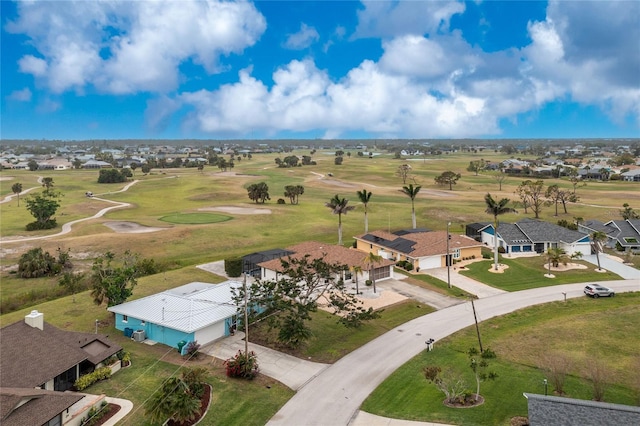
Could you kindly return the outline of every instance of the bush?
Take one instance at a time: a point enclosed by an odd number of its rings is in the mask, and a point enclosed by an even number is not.
[[[186,345],[185,352],[185,356],[186,356],[190,359],[197,358],[201,345],[196,341],[191,341]]]
[[[74,386],[77,391],[81,391],[85,389],[98,381],[110,378],[111,374],[111,369],[108,367],[103,367],[97,369],[93,372],[80,377],[75,381]]]
[[[407,263],[407,261],[405,260],[401,260],[397,262],[396,261],[396,266],[401,268],[405,268]]]
[[[498,253],[503,254],[507,251],[505,249],[504,247],[498,247]]]
[[[368,279],[365,281],[365,285],[367,286],[371,286],[372,284],[372,280]]]
[[[286,204],[285,200],[281,198],[280,197],[277,201],[277,204]]]
[[[26,230],[28,231],[43,230],[52,229],[56,227],[57,223],[55,219],[50,219],[49,221],[45,222],[32,222],[26,225]]]
[[[242,273],[242,269],[243,263],[242,258],[236,258],[232,259],[225,259],[225,270],[226,274],[230,277],[240,277]]]
[[[493,257],[488,253],[483,253],[482,256],[483,259],[490,259]]]
[[[257,376],[259,371],[256,352],[250,351],[245,357],[245,353],[239,350],[235,356],[225,361],[226,373],[228,377],[234,377],[243,378],[251,380]]]
[[[409,262],[405,262],[404,270],[405,269],[407,271],[412,271],[414,267],[413,264]]]

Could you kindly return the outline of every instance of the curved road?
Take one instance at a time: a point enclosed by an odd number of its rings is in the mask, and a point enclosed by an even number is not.
[[[93,216],[76,220],[63,224],[61,231],[55,234],[35,237],[27,237],[8,239],[0,238],[0,244],[47,239],[63,235],[71,232],[72,226],[77,223],[101,217],[108,212],[112,210],[131,206],[130,203],[121,202],[95,197],[92,198],[95,199],[114,204],[116,205],[102,209]],[[115,193],[127,191],[131,186],[139,182],[139,180],[134,180],[126,185],[120,190],[109,193]],[[36,188],[31,188],[28,190],[35,189]]]
[[[439,340],[474,323],[472,308],[469,302],[443,309],[408,322],[388,332],[349,354],[327,368],[311,380],[294,395],[267,424],[272,426],[279,425],[311,425],[334,426],[350,424],[358,413],[358,409],[369,394],[387,377],[410,359],[425,349],[425,340],[432,338],[436,340],[436,347]],[[567,298],[582,297],[584,284],[568,284],[500,294],[480,299],[475,302],[479,322],[533,305],[563,300],[565,292]],[[640,280],[622,280],[601,282],[619,292],[640,291]]]

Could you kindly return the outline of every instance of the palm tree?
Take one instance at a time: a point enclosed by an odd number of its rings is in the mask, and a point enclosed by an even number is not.
[[[338,237],[339,235],[338,245],[342,245],[342,224],[341,219],[342,213],[346,215],[348,211],[355,209],[355,207],[347,205],[349,200],[345,198],[340,198],[337,193],[329,202],[325,203],[325,206],[331,209],[333,214],[337,214],[339,218]]]
[[[14,183],[11,188],[12,188],[12,192],[17,195],[17,204],[19,207],[19,198],[20,194],[22,191],[22,184],[20,183]]]
[[[598,265],[598,270],[601,270],[600,259],[599,260],[600,244],[603,242],[607,240],[607,238],[606,234],[600,231],[595,231],[590,236],[594,247]]]
[[[372,195],[373,194],[365,189],[361,190],[363,191],[357,191],[357,196],[358,194],[359,199],[364,205],[365,230],[365,233],[368,233],[368,212],[367,207]]]
[[[411,198],[412,208],[412,221],[413,229],[417,228],[416,227],[416,220],[414,204],[415,199],[421,188],[421,186],[419,185],[413,186],[413,184],[409,184],[408,186],[403,186],[402,190],[401,191],[405,194]]]
[[[365,263],[369,266],[369,279],[372,281],[374,293],[376,293],[376,284],[375,279],[374,268],[375,264],[376,264],[382,261],[382,256],[377,255],[370,251],[364,259]]]
[[[547,258],[550,264],[554,267],[558,267],[562,263],[563,265],[567,265],[571,258],[567,255],[565,250],[561,248],[549,248],[547,251]]]
[[[358,281],[358,275],[361,275],[363,271],[362,267],[358,265],[355,265],[350,268],[355,277],[356,289],[356,294],[360,294],[359,290]]]
[[[485,212],[494,216],[494,270],[498,271],[498,235],[497,237],[498,229],[498,216],[503,214],[508,213],[516,212],[516,210],[506,205],[511,201],[507,198],[504,198],[499,201],[494,200],[490,194],[491,193],[487,193],[484,198],[487,207]]]

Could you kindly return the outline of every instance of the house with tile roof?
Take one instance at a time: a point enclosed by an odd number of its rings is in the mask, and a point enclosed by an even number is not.
[[[416,232],[399,231],[394,233],[383,231],[376,231],[354,237],[356,241],[356,248],[364,253],[372,252],[385,258],[396,262],[401,261],[410,261],[416,270],[438,268],[447,266],[447,236],[449,236],[449,253],[454,260],[481,258],[481,250],[482,244],[467,236],[450,234],[445,231],[425,231]]]
[[[177,347],[178,343],[195,341],[203,345],[231,334],[235,326],[237,309],[232,297],[232,288],[243,286],[238,282],[229,280],[219,284],[194,282],[145,297],[109,307],[109,311],[115,313],[115,327],[129,337],[137,336],[170,346]]]
[[[527,218],[515,223],[499,223],[497,233],[498,247],[502,247],[507,254],[513,254],[544,253],[551,248],[562,248],[569,256],[576,253],[591,254],[591,243],[588,235],[562,227],[558,225],[539,220]],[[481,230],[481,242],[488,247],[494,247],[496,235],[493,223],[486,223]]]
[[[358,276],[364,281],[369,280],[372,276],[377,281],[393,278],[393,271],[394,261],[387,259],[382,259],[382,261],[374,265],[370,272],[370,266],[365,260],[367,253],[356,249],[335,245],[313,241],[309,241],[285,248],[285,250],[291,253],[285,257],[298,258],[308,256],[312,259],[321,258],[328,263],[333,264],[341,264],[346,266],[345,270],[341,278],[345,280],[356,280],[351,271],[355,267],[360,267],[363,274]],[[263,262],[258,265],[262,268],[261,279],[272,280],[278,280],[282,272],[282,266],[281,257]]]
[[[626,220],[612,220],[605,223],[598,220],[588,220],[578,225],[578,231],[585,234],[590,234],[594,232],[603,232],[607,237],[606,245],[611,248],[621,248],[626,251],[640,252],[640,219],[630,219]]]

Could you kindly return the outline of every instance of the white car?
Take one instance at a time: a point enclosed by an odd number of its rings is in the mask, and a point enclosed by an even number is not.
[[[597,298],[601,296],[614,297],[615,293],[612,289],[600,285],[592,284],[588,284],[584,289],[584,293],[588,296],[592,297]]]

